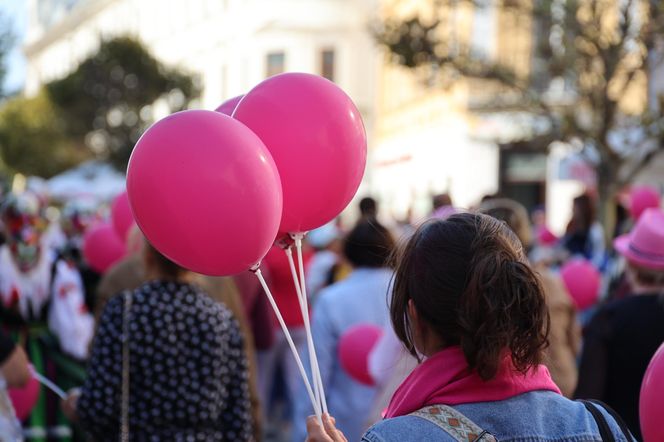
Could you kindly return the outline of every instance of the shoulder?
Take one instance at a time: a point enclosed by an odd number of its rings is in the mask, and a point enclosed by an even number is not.
[[[435,424],[425,419],[419,417],[408,415],[383,420],[369,428],[363,437],[362,441],[375,442],[404,442],[428,440],[445,441],[455,441],[455,439]]]

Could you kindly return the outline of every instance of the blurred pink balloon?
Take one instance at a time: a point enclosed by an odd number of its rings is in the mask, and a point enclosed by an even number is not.
[[[338,356],[342,367],[350,377],[359,382],[366,385],[374,385],[375,383],[370,374],[368,360],[370,352],[377,343],[381,337],[383,332],[381,328],[372,324],[360,324],[347,329],[341,336],[338,347]]]
[[[601,281],[601,276],[598,270],[588,261],[584,259],[573,259],[564,264],[560,271],[561,277],[567,289],[578,309],[583,310],[595,304],[598,300]]]
[[[654,355],[649,364],[642,382],[640,394],[639,409],[640,425],[644,442],[664,442],[664,426],[662,426],[662,419],[664,408],[664,344],[662,344]]]
[[[639,186],[633,188],[630,193],[630,212],[631,216],[634,220],[638,220],[644,211],[649,208],[660,208],[660,194],[654,187],[648,186]]]
[[[240,95],[229,99],[225,101],[219,106],[214,111],[219,112],[229,116],[231,116],[233,112],[244,95]]]
[[[25,386],[21,388],[10,388],[8,391],[9,396],[15,411],[17,417],[19,421],[23,421],[28,418],[35,406],[39,398],[41,386],[38,381],[34,376],[30,376],[29,380]]]
[[[134,220],[127,193],[126,191],[118,195],[113,201],[111,209],[111,218],[114,229],[122,241],[127,241],[129,232],[134,223]]]
[[[83,253],[86,261],[91,268],[99,273],[103,273],[125,256],[126,250],[124,241],[119,238],[113,226],[109,223],[102,223],[91,227],[84,235]]]
[[[537,232],[537,238],[540,244],[546,246],[550,246],[554,245],[558,242],[559,238],[546,226],[541,226]]]
[[[153,124],[139,140],[130,158],[127,175],[127,187],[130,202],[137,223],[150,243],[163,254],[180,265],[196,272],[214,276],[231,275],[249,269],[263,258],[273,243],[279,224],[282,204],[281,187],[276,166],[269,153],[259,138],[241,123],[221,113],[203,110],[189,110],[176,113]]]
[[[301,73],[286,73],[271,77],[259,84],[246,94],[233,113],[233,117],[245,124],[259,136],[272,155],[279,170],[283,191],[283,213],[279,230],[286,232],[304,232],[322,226],[336,217],[348,204],[356,193],[364,172],[366,160],[366,135],[360,114],[350,98],[335,84],[319,76]]]

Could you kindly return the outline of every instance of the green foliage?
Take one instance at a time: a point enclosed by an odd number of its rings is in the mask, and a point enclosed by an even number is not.
[[[49,83],[47,89],[49,96],[63,116],[67,132],[78,141],[86,144],[98,157],[107,158],[120,170],[125,169],[134,145],[142,133],[152,121],[150,106],[159,98],[166,99],[171,111],[183,110],[199,92],[192,77],[174,69],[167,68],[158,61],[137,41],[130,38],[123,37],[103,42],[98,52],[82,62],[76,70],[65,78]]]
[[[3,163],[0,168],[5,173],[21,173],[25,175],[35,175],[48,178],[73,166],[89,156],[89,152],[81,146],[75,146],[66,136],[63,123],[59,118],[47,95],[43,93],[33,98],[14,98],[6,102],[0,110],[0,157]]]

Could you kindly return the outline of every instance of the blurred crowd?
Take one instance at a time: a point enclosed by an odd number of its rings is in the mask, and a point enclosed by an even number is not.
[[[29,191],[4,195],[0,211],[3,226],[0,250],[0,358],[4,380],[0,402],[0,433],[16,435],[5,440],[116,440],[131,430],[136,440],[168,440],[177,431],[178,440],[306,440],[308,415],[314,414],[294,359],[260,283],[250,271],[231,277],[208,277],[187,271],[153,249],[134,225],[126,236],[124,254],[101,271],[86,259],[86,231],[109,216],[109,208],[89,201],[71,201],[55,210],[46,196]],[[537,207],[530,214],[519,202],[491,194],[472,208],[455,207],[449,195],[434,196],[429,219],[446,220],[467,212],[485,214],[505,224],[517,237],[539,278],[550,320],[544,362],[561,394],[569,398],[597,399],[606,403],[623,417],[630,431],[640,440],[638,393],[649,361],[664,339],[664,218],[657,190],[638,187],[620,210],[616,230],[608,235],[597,220],[595,199],[586,193],[574,199],[572,217],[560,238],[547,227],[545,208]],[[312,329],[328,410],[348,440],[359,440],[368,427],[382,419],[398,386],[422,360],[417,349],[405,347],[394,329],[389,305],[394,287],[394,251],[402,249],[424,220],[394,221],[382,215],[377,201],[369,197],[360,200],[356,222],[346,226],[339,219],[307,234],[303,257],[311,312]],[[295,344],[309,367],[304,322],[287,257],[276,244],[264,259],[262,269]],[[340,343],[352,329],[364,326],[380,330],[371,348],[340,355]],[[41,374],[67,393],[63,400],[55,391],[35,383],[32,372]],[[366,377],[350,372],[345,358],[357,359]],[[438,267],[440,274],[453,270]]]

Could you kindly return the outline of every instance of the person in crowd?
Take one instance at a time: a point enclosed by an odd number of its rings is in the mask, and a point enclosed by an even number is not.
[[[638,412],[640,388],[648,363],[658,348],[664,341],[664,212],[660,209],[647,209],[639,219],[632,232],[616,239],[614,246],[628,261],[627,276],[630,281],[631,293],[626,298],[610,302],[600,307],[584,332],[584,344],[580,367],[579,384],[575,393],[577,397],[603,400],[621,414],[632,432],[640,439],[639,416]]]
[[[423,224],[398,254],[390,310],[391,319],[396,335],[411,353],[422,361],[396,391],[386,411],[386,419],[376,424],[365,433],[363,441],[397,441],[402,442],[428,440],[446,441],[467,440],[580,440],[599,441],[603,439],[600,431],[608,431],[621,441],[629,440],[612,414],[600,405],[572,401],[562,396],[542,362],[547,341],[548,318],[544,292],[538,276],[528,263],[521,242],[505,224],[487,215],[465,213],[453,215],[446,220],[430,220]],[[346,440],[330,416],[325,415],[321,426],[315,416],[307,419],[309,442]]]
[[[42,243],[42,233],[46,224],[38,197],[29,192],[8,195],[2,205],[2,218],[6,229],[7,241],[0,250],[0,322],[4,328],[22,344],[38,372],[52,379],[62,387],[68,387],[82,381],[83,366],[82,362],[87,357],[89,344],[93,334],[94,320],[87,310],[81,277],[72,263],[59,257]],[[45,400],[39,402],[24,424],[27,435],[45,435],[56,440],[69,440],[73,431],[57,407],[57,398],[48,390],[42,389]]]
[[[4,333],[0,332],[0,434],[4,440],[22,440],[22,431],[20,423],[16,417],[12,403],[8,393],[8,388],[24,387],[30,379],[31,375],[26,354],[21,347],[16,345],[12,339]]]
[[[344,280],[332,285],[321,292],[312,316],[312,332],[316,348],[322,381],[329,409],[336,417],[338,426],[353,440],[358,440],[366,428],[366,421],[376,392],[375,388],[361,384],[353,379],[343,370],[337,357],[337,347],[340,336],[352,326],[365,323],[386,327],[389,322],[389,318],[386,299],[392,274],[388,261],[394,245],[393,240],[388,230],[376,221],[367,220],[356,225],[344,240],[344,255],[353,267],[351,274]],[[313,410],[303,385],[296,406],[294,441],[302,441],[305,437],[304,419]]]
[[[543,265],[537,265],[533,268],[539,273],[550,319],[548,346],[545,350],[545,357],[543,361],[549,370],[552,378],[565,397],[572,397],[577,384],[578,374],[576,362],[581,347],[581,328],[577,316],[577,312],[570,296],[560,278],[552,273]],[[520,203],[509,199],[501,198],[485,202],[480,206],[479,211],[503,222],[515,233],[526,251],[531,243],[531,230],[526,209]]]
[[[363,220],[376,220],[378,216],[378,206],[377,202],[374,198],[370,197],[364,197],[359,201],[360,218],[359,223]]]
[[[437,194],[432,197],[432,213],[436,212],[439,209],[446,206],[453,207],[451,196],[447,193],[443,193],[441,194]]]
[[[72,391],[61,407],[98,441],[137,440],[232,440],[245,441],[253,439],[248,364],[243,345],[243,338],[237,321],[230,310],[192,283],[193,275],[161,255],[147,243],[144,248],[143,259],[148,282],[133,291],[127,291],[114,297],[106,304],[92,350],[86,380],[80,391]]]
[[[243,337],[243,347],[249,366],[249,386],[253,425],[256,440],[260,440],[262,428],[261,415],[261,404],[258,393],[257,370],[255,336],[252,332],[254,328],[252,323],[247,318],[248,310],[246,310],[244,299],[240,299],[240,294],[231,278],[222,278],[204,276],[191,272],[191,280],[215,301],[220,302],[231,311],[238,323]],[[97,289],[97,308],[95,312],[96,323],[99,328],[102,315],[107,302],[119,293],[127,290],[133,291],[149,280],[149,276],[144,265],[143,248],[147,243],[139,229],[134,227],[129,236],[129,250],[135,251],[110,268],[103,276]],[[265,337],[264,333],[258,336],[266,342],[259,342],[267,348],[271,345],[272,335]],[[264,315],[263,321],[271,319],[268,315]],[[248,276],[255,280],[255,276],[247,272]]]
[[[561,243],[565,250],[572,256],[580,256],[590,260],[598,269],[603,266],[605,258],[605,251],[604,232],[602,227],[596,219],[596,214],[595,203],[592,197],[587,194],[583,194],[573,199],[573,210],[572,217],[567,227],[565,235],[562,239]]]
[[[341,255],[341,243],[340,239],[341,233],[336,226],[334,221],[308,233],[306,238],[308,243],[315,250],[306,270],[306,281],[308,294],[314,304],[321,290],[346,276],[348,271]]]

